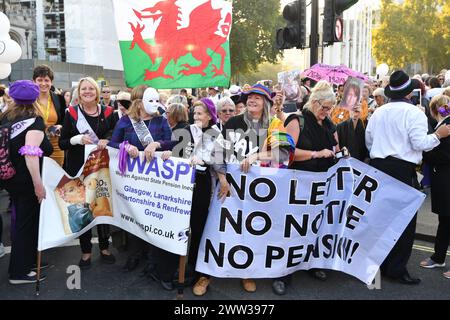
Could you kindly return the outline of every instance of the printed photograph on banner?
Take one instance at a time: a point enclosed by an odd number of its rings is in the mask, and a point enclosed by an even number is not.
[[[86,162],[81,176],[73,179],[66,176],[62,177],[54,191],[56,200],[61,213],[61,217],[65,233],[70,234],[75,233],[80,231],[93,221],[97,216],[113,216],[112,212],[111,197],[111,183],[109,175],[109,161],[108,150],[94,151],[90,154]]]
[[[90,153],[83,169],[82,176],[84,180],[84,184],[86,187],[86,200],[91,204],[92,208],[93,217],[102,216],[113,216],[112,211],[112,202],[111,200],[112,188],[109,165],[110,160],[109,156],[108,149],[96,150]]]
[[[364,80],[354,77],[349,77],[344,85],[344,91],[342,99],[338,107],[343,108],[348,110],[352,110],[356,108],[361,101],[362,95],[362,90],[364,86]]]

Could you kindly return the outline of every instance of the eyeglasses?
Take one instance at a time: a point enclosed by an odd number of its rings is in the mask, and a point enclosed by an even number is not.
[[[330,110],[334,107],[332,106],[325,106],[319,101],[317,101],[320,107],[323,111],[327,112],[332,111]]]
[[[102,93],[111,93],[111,91],[102,91]]]
[[[233,109],[222,109],[221,112],[224,113],[233,113],[236,111]]]

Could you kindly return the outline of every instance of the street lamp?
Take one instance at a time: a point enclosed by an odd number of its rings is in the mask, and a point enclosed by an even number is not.
[[[26,42],[27,50],[27,59],[29,59],[29,43],[28,41],[29,31],[27,28],[25,31]]]

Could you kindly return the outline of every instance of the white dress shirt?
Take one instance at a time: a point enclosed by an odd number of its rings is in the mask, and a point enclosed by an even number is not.
[[[415,106],[404,102],[391,102],[376,109],[369,121],[365,134],[366,145],[370,153],[370,158],[385,158],[389,156],[417,164],[421,163],[423,151],[430,151],[441,143],[435,134],[427,134],[428,130],[427,118],[424,113]]]

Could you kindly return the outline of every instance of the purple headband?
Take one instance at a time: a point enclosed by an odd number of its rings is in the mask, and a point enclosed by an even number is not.
[[[213,123],[216,124],[217,122],[217,116],[216,107],[214,103],[211,99],[207,98],[202,98],[200,101],[206,106],[211,117]]]

